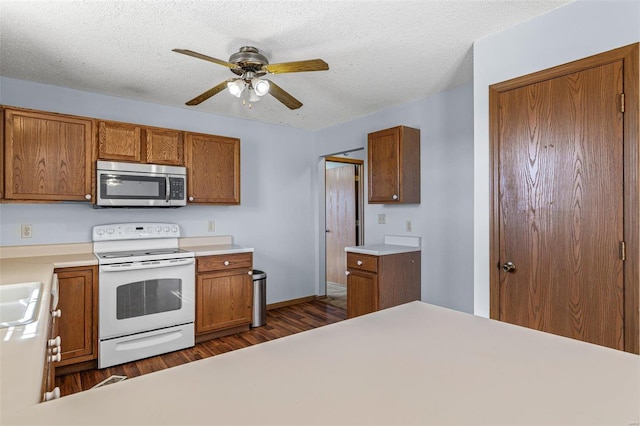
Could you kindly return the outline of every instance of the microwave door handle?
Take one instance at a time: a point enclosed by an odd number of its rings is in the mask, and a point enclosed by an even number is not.
[[[167,175],[165,178],[165,183],[166,187],[165,192],[165,200],[168,204],[170,200],[170,179]]]

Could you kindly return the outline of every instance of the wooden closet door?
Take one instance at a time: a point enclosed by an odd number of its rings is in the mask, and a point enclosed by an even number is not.
[[[623,91],[623,61],[617,61],[505,91],[498,94],[499,136],[498,176],[499,266],[512,262],[516,270],[501,272],[499,282],[499,320],[618,349],[624,349],[624,281],[621,243],[624,239],[623,116],[620,105],[620,96]]]

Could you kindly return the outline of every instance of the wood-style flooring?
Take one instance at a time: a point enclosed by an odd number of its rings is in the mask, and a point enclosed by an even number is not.
[[[346,319],[346,311],[331,305],[317,301],[313,301],[267,311],[267,320],[265,325],[248,331],[199,343],[195,347],[111,367],[103,369],[95,369],[56,377],[56,384],[60,389],[62,397],[68,395],[88,389],[112,375],[122,375],[130,378],[157,371],[242,348],[337,322]]]

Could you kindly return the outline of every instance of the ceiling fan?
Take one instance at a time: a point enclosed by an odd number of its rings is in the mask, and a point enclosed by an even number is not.
[[[230,56],[229,61],[225,61],[185,49],[173,49],[173,51],[179,53],[218,64],[227,67],[239,77],[227,79],[207,91],[188,101],[186,105],[192,106],[199,104],[227,88],[233,96],[239,97],[244,93],[249,102],[254,102],[259,100],[261,96],[269,93],[279,101],[292,110],[300,108],[303,104],[275,83],[262,77],[268,73],[273,74],[329,70],[328,64],[321,59],[317,59],[273,64],[269,64],[268,60],[257,48],[250,46],[244,46]]]

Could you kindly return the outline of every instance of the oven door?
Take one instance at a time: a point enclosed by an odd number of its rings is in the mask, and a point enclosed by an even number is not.
[[[195,260],[191,258],[125,263],[100,266],[99,281],[99,339],[103,340],[193,322],[195,317]]]

